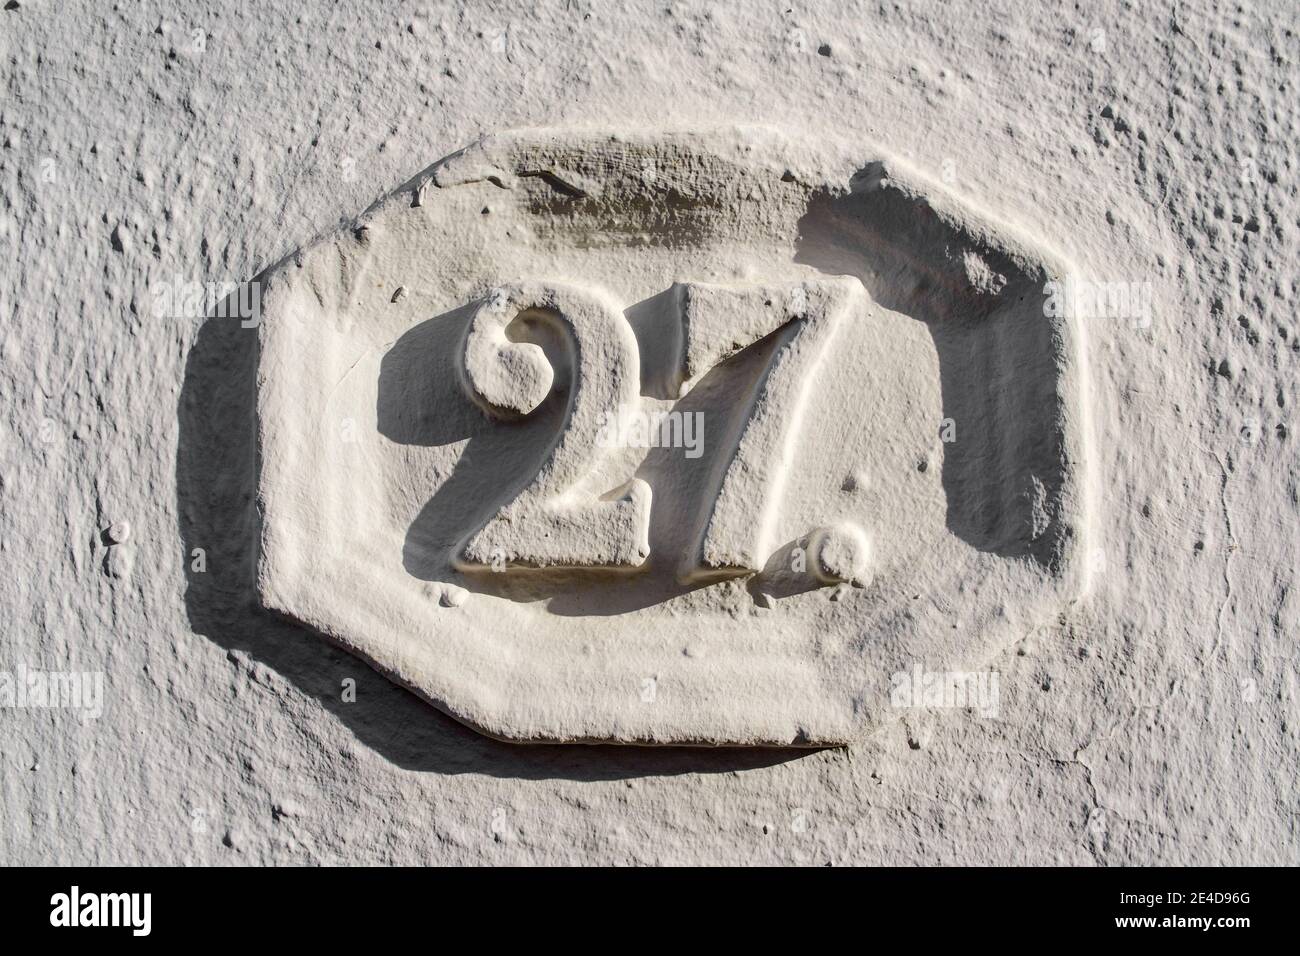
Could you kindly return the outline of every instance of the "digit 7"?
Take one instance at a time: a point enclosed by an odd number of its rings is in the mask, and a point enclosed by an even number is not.
[[[714,366],[784,326],[793,325],[775,353],[752,398],[747,421],[724,467],[716,498],[708,508],[697,546],[682,565],[682,579],[748,574],[762,570],[774,547],[779,500],[793,461],[800,421],[820,363],[852,304],[864,295],[860,283],[850,278],[826,278],[785,286],[730,286],[693,283],[678,285],[684,336],[684,372],[689,387]],[[836,537],[833,548],[859,552],[864,545]],[[847,564],[856,565],[866,555],[853,553]]]

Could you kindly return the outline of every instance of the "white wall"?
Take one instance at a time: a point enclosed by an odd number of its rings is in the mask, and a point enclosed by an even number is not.
[[[1201,5],[1029,4],[537,3],[408,4],[261,2],[118,5],[29,1],[0,13],[0,263],[0,409],[0,667],[104,672],[104,715],[83,723],[72,710],[0,709],[0,861],[28,863],[316,862],[1295,863],[1297,631],[1296,365],[1295,19],[1290,14],[1206,12]],[[150,288],[161,281],[246,279],[485,131],[544,124],[688,125],[761,121],[883,144],[976,204],[1063,247],[1097,279],[1148,281],[1158,290],[1151,329],[1105,321],[1090,327],[1103,572],[1090,599],[1001,657],[1001,720],[955,715],[898,720],[856,748],[810,753],[515,747],[480,738],[308,632],[220,601],[186,602],[185,508],[229,507],[232,539],[210,542],[206,573],[230,594],[243,593],[235,546],[247,478],[202,453],[214,430],[240,427],[251,338],[152,316]],[[125,519],[131,538],[107,549],[101,531]],[[343,679],[356,679],[357,702],[339,700]]]

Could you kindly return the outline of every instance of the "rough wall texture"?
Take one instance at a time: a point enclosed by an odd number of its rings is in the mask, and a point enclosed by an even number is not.
[[[91,4],[19,0],[0,12],[0,216],[3,442],[0,448],[3,668],[104,672],[103,716],[31,707],[0,709],[0,861],[72,863],[1297,863],[1297,813],[1296,387],[1296,18],[1287,4],[865,4],[543,3],[528,17],[517,4]],[[1032,631],[999,661],[1002,702],[996,721],[959,711],[903,715],[854,748],[811,752],[510,746],[477,736],[313,635],[248,606],[240,537],[249,531],[248,463],[204,454],[214,435],[247,426],[253,335],[230,322],[155,318],[157,283],[245,280],[361,210],[429,163],[494,130],[543,125],[697,125],[740,121],[878,143],[1024,231],[1050,238],[1096,280],[1148,283],[1151,323],[1101,319],[1089,326],[1099,508],[1094,592],[1053,627]],[[229,513],[230,535],[202,544],[186,537],[195,509]],[[356,702],[340,697],[344,679],[356,680]]]

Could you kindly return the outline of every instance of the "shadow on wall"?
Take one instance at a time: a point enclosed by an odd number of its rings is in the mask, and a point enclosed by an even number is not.
[[[1044,311],[1046,275],[943,219],[926,200],[891,183],[882,164],[874,162],[853,176],[848,193],[814,192],[800,221],[796,260],[826,274],[856,276],[879,304],[925,323],[938,355],[943,418],[952,422],[956,440],[939,444],[943,422],[935,422],[936,442],[943,450],[942,478],[948,530],[973,548],[1005,558],[1031,560],[1055,573],[1072,532],[1060,517],[1066,464],[1059,375],[1063,344]]]
[[[178,410],[179,430],[176,476],[180,529],[186,556],[199,547],[205,551],[206,571],[199,572],[187,559],[185,604],[192,629],[227,650],[233,663],[243,654],[279,674],[345,724],[362,743],[403,769],[451,774],[474,773],[506,778],[592,781],[696,773],[720,773],[768,767],[810,755],[807,749],[663,748],[508,744],[490,739],[450,718],[305,627],[261,609],[255,586],[258,519],[255,500],[257,463],[256,414],[257,330],[241,327],[239,319],[215,316],[235,314],[229,301],[217,307],[201,328],[188,357]],[[456,434],[479,426],[470,417],[415,423],[389,418],[390,428],[416,427],[422,436]],[[342,679],[356,680],[356,702],[342,702]],[[452,312],[447,320],[464,322],[464,317]]]

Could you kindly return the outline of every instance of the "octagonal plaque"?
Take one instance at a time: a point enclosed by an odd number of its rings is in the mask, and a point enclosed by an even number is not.
[[[258,585],[263,604],[311,626],[445,711],[491,736],[520,741],[819,746],[847,742],[889,711],[891,676],[920,664],[932,671],[975,670],[1086,589],[1087,403],[1080,328],[1051,304],[1050,285],[1069,271],[1043,242],[993,222],[875,151],[786,138],[764,128],[694,132],[527,131],[490,137],[433,165],[338,233],[307,247],[263,277],[258,393],[262,534]]]

